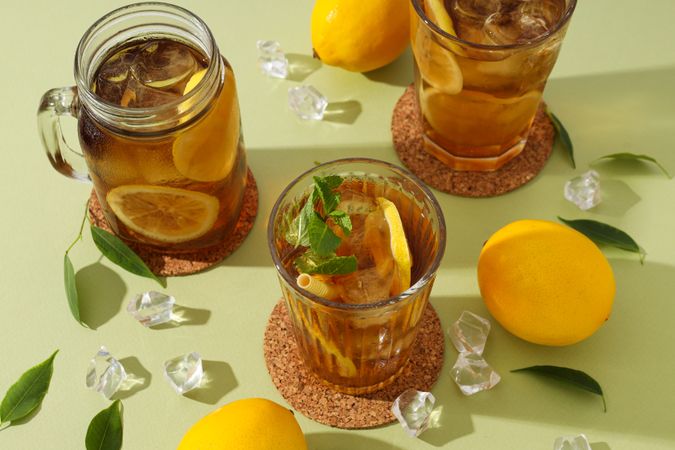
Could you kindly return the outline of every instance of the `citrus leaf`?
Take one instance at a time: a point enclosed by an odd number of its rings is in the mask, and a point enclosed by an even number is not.
[[[584,372],[579,370],[563,367],[547,365],[537,365],[519,369],[511,370],[511,372],[529,372],[551,378],[557,379],[568,383],[576,387],[598,395],[602,398],[604,411],[607,411],[605,399],[602,388],[596,380]]]
[[[58,350],[56,350],[49,358],[26,371],[8,390],[0,406],[0,424],[16,421],[25,417],[39,407],[48,391],[53,372],[53,362]]]
[[[656,159],[650,156],[643,154],[637,154],[626,152],[616,153],[603,156],[590,163],[594,164],[600,161],[609,159],[620,160],[639,161],[643,161],[650,162],[654,164],[663,172],[665,176],[671,179],[672,177],[663,165],[659,163]]]
[[[546,107],[546,113],[552,122],[556,132],[556,137],[560,140],[570,159],[573,168],[576,168],[576,165],[574,157],[574,150],[572,142],[569,134],[562,123],[555,114],[554,114]]]
[[[99,412],[91,421],[88,428],[85,440],[86,450],[118,450],[122,448],[123,436],[122,405],[120,400],[115,400],[109,407]]]
[[[632,237],[623,231],[610,225],[598,221],[586,219],[572,220],[565,219],[558,216],[559,220],[568,226],[580,232],[599,245],[607,245],[627,251],[637,253],[640,257],[642,263],[646,253],[637,243]]]
[[[83,323],[80,316],[79,303],[79,298],[77,290],[74,268],[72,263],[67,253],[64,256],[64,282],[69,308],[73,317],[83,326]]]
[[[137,275],[155,280],[164,287],[165,283],[152,272],[138,255],[116,236],[98,227],[92,226],[91,231],[92,237],[96,246],[109,260],[128,271]]]

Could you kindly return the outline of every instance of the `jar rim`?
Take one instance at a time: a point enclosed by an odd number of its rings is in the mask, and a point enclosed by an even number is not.
[[[83,35],[78,44],[75,55],[74,74],[81,104],[93,115],[108,128],[129,133],[147,136],[166,133],[191,124],[205,113],[210,104],[210,100],[216,96],[222,83],[224,64],[214,37],[208,26],[200,17],[183,7],[163,2],[141,2],[123,6],[107,13],[92,24]],[[91,90],[92,64],[101,62],[101,56],[107,55],[110,50],[132,39],[124,39],[109,47],[104,46],[124,34],[140,38],[143,34],[132,34],[133,29],[161,25],[169,29],[180,30],[177,26],[168,23],[169,18],[179,20],[186,27],[191,27],[194,32],[190,35],[205,52],[208,60],[207,72],[203,78],[190,92],[169,102],[154,106],[135,108],[126,108],[104,100]],[[167,23],[139,24],[132,27],[122,28],[126,20],[145,14],[155,14],[167,18]],[[102,41],[93,50],[88,47],[95,44],[94,39],[100,33],[117,27],[121,30]],[[185,38],[189,30],[182,30]],[[175,112],[168,116],[167,111]]]

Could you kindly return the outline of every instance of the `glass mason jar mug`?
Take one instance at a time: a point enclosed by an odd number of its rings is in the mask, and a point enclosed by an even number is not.
[[[81,180],[91,180],[107,221],[117,235],[128,241],[150,245],[166,251],[188,251],[218,244],[234,230],[240,213],[246,181],[247,168],[234,75],[229,63],[221,56],[213,35],[202,20],[184,8],[162,3],[139,3],[120,8],[104,16],[87,30],[77,48],[74,67],[76,86],[49,90],[43,97],[38,112],[39,131],[50,162],[62,174]],[[68,155],[75,152],[64,141],[59,120],[62,115],[77,117],[79,143],[87,168],[79,171],[81,160],[72,160]]]
[[[283,191],[272,210],[268,226],[268,242],[286,303],[300,355],[306,366],[323,382],[338,391],[353,394],[368,393],[385,387],[399,375],[408,361],[445,247],[445,224],[441,209],[433,195],[416,177],[405,170],[384,162],[365,158],[336,160],[316,167],[300,175]],[[293,223],[309,197],[314,177],[338,175],[343,179],[336,191],[340,197],[338,209],[349,212],[353,228],[345,245],[358,261],[358,270],[346,275],[330,277],[321,275],[323,286],[331,286],[340,294],[331,296],[327,289],[320,295],[301,280],[312,277],[298,271],[297,258],[306,247],[289,244],[289,234],[297,230]],[[369,208],[383,198],[395,205],[399,213],[412,259],[408,289],[401,292],[396,287],[396,274],[390,263],[390,233],[379,234],[377,239],[372,232],[383,228],[379,225],[369,226],[378,213]]]

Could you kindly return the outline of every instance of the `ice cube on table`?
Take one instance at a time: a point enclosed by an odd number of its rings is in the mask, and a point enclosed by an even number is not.
[[[279,42],[270,40],[257,40],[257,47],[259,51],[258,65],[262,73],[271,77],[285,79],[288,75],[289,62],[281,48]]]
[[[489,390],[499,383],[501,378],[481,356],[474,353],[460,353],[455,364],[451,370],[451,375],[464,395],[472,395],[482,391]]]
[[[138,50],[131,68],[134,78],[144,86],[164,91],[170,91],[179,96],[181,95],[189,77],[201,68],[190,49],[185,45],[168,40],[163,40],[158,42],[150,42]]]
[[[168,322],[172,320],[172,314],[175,303],[175,297],[154,291],[148,291],[137,295],[127,304],[127,312],[142,324],[147,327],[149,327]]]
[[[433,409],[435,401],[435,397],[429,392],[418,391],[414,389],[409,389],[405,391],[394,400],[391,410],[393,414],[398,420],[406,433],[413,437],[419,436],[423,432],[429,427],[431,413]]]
[[[126,372],[122,364],[110,354],[105,346],[101,346],[96,355],[91,359],[86,376],[86,386],[100,393],[105,397],[109,399],[117,392],[122,384],[127,378]]]
[[[463,311],[459,319],[452,324],[449,329],[449,333],[450,339],[455,347],[460,352],[474,353],[482,356],[491,325],[489,321],[469,311]]]
[[[592,450],[589,442],[587,438],[584,434],[582,434],[575,436],[565,436],[559,437],[555,440],[554,445],[554,450]]]
[[[602,199],[600,185],[600,176],[595,170],[591,170],[567,181],[564,187],[564,197],[569,201],[573,203],[582,210],[587,210],[592,208],[600,203]]]
[[[196,352],[192,352],[166,361],[164,364],[164,373],[165,377],[173,389],[179,394],[183,394],[198,387],[202,381],[203,377],[203,371],[202,360],[200,354]]]
[[[312,86],[306,85],[288,88],[288,104],[290,109],[300,118],[306,120],[322,120],[328,103],[326,97],[322,95],[319,91]]]

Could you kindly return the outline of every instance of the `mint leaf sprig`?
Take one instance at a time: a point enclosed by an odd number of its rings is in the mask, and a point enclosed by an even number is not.
[[[336,209],[340,201],[340,194],[334,191],[344,182],[341,176],[333,175],[324,177],[313,177],[314,187],[307,200],[297,216],[290,225],[290,229],[286,234],[286,240],[296,247],[302,246],[308,248],[301,256],[295,259],[294,264],[301,273],[314,274],[341,275],[357,271],[357,262],[355,256],[337,256],[335,252],[341,243],[340,239],[327,224],[327,220],[331,220],[348,236],[353,228],[348,213]]]

